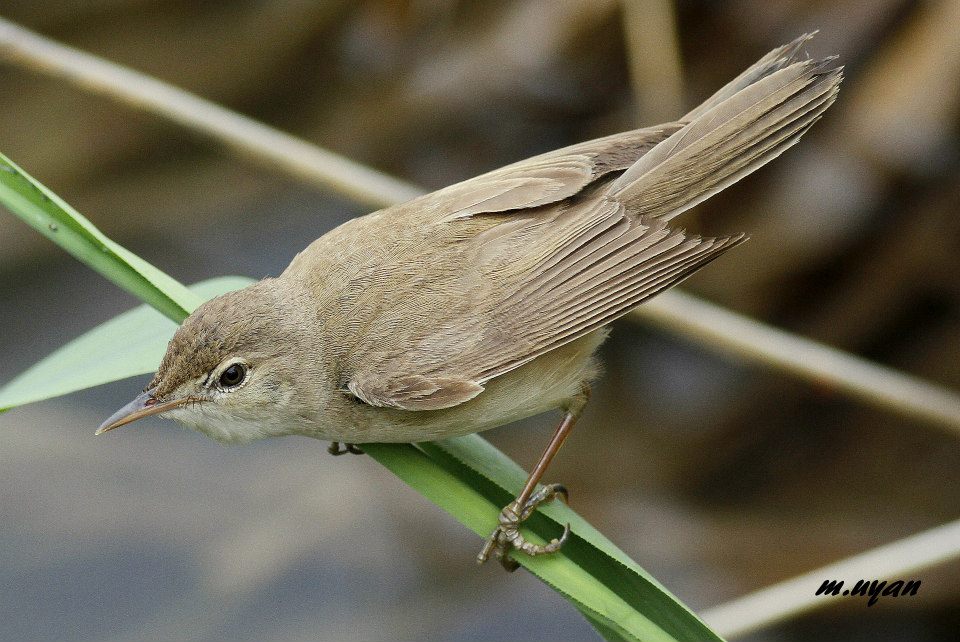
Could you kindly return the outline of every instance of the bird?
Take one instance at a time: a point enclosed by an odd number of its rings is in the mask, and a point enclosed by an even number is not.
[[[526,541],[519,527],[542,503],[568,494],[560,484],[539,485],[545,471],[580,416],[600,367],[596,355],[611,322],[678,283],[748,238],[743,234],[714,237],[693,235],[671,224],[672,219],[774,159],[797,142],[835,100],[844,73],[833,57],[813,60],[802,52],[812,33],[774,49],[678,121],[611,135],[535,156],[347,222],[324,234],[295,256],[284,272],[203,303],[177,328],[154,377],[141,394],[100,425],[98,435],[152,414],[171,419],[224,443],[241,443],[266,437],[300,435],[330,441],[332,454],[361,453],[363,443],[428,441],[475,433],[559,408],[563,418],[520,494],[500,512],[495,528],[477,558],[480,563],[495,554],[509,571],[516,567],[511,550],[539,556],[560,550],[570,531],[543,545]]]

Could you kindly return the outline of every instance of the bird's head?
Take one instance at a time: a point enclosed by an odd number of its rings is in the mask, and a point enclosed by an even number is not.
[[[221,442],[241,442],[294,432],[289,411],[295,396],[294,388],[299,325],[292,305],[272,278],[213,299],[200,306],[184,321],[171,340],[155,377],[140,395],[105,421],[96,432],[101,434],[150,415],[159,415],[176,420]]]

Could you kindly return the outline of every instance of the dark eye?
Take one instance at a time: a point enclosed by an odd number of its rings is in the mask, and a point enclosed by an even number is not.
[[[234,387],[242,383],[245,378],[247,370],[243,364],[236,363],[230,366],[223,371],[220,376],[219,381],[220,386],[224,388],[229,388]]]

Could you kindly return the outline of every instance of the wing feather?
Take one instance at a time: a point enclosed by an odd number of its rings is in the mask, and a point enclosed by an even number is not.
[[[381,213],[378,224],[411,225],[406,217],[416,216],[422,235],[390,250],[392,282],[406,288],[400,313],[361,293],[358,298],[374,310],[364,324],[390,345],[364,349],[362,336],[353,345],[347,390],[369,404],[413,410],[436,410],[460,404],[480,394],[487,382],[615,320],[649,298],[678,283],[746,238],[742,235],[714,238],[696,236],[668,226],[670,219],[765,164],[797,141],[834,101],[842,74],[827,61],[796,61],[807,35],[769,54],[678,123],[598,139],[514,164]]]
[[[416,206],[425,205],[438,214],[440,221],[447,222],[482,214],[489,214],[534,208],[571,198],[602,177],[626,169],[645,153],[681,127],[677,122],[658,126],[628,131],[562,148],[509,165],[416,199],[410,203]]]

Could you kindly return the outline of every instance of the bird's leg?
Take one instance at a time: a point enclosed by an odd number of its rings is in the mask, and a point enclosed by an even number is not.
[[[363,450],[355,444],[344,442],[342,449],[340,442],[333,441],[328,448],[328,453],[334,456],[339,456],[344,454],[348,454],[360,455],[365,454]]]
[[[515,548],[529,555],[537,555],[553,553],[559,550],[569,536],[570,528],[566,525],[563,533],[559,539],[554,539],[543,546],[526,541],[518,528],[536,509],[542,503],[550,501],[558,495],[566,502],[567,498],[567,489],[559,484],[547,485],[534,492],[537,485],[554,457],[561,447],[580,415],[589,397],[590,388],[584,383],[581,393],[568,404],[565,415],[554,435],[529,477],[519,496],[502,510],[498,518],[498,525],[477,557],[477,562],[483,564],[494,551],[506,570],[513,571],[520,565],[508,556],[511,549]]]

